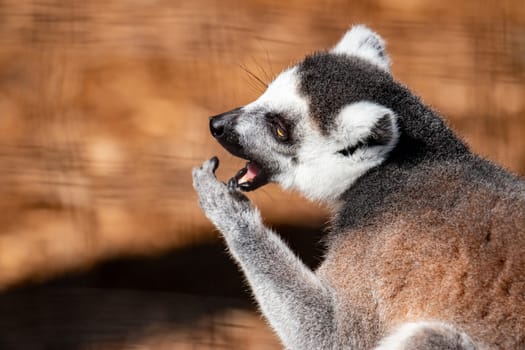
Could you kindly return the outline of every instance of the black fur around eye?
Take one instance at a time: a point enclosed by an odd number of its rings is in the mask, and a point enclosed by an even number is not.
[[[266,113],[265,117],[270,128],[272,133],[278,142],[287,142],[290,140],[289,133],[289,129],[284,120],[283,115],[276,113]]]
[[[269,122],[273,122],[280,119],[283,119],[283,117],[280,113],[272,112],[267,112],[264,117]]]

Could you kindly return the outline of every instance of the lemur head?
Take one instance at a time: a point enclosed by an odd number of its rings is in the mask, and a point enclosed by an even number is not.
[[[396,85],[389,72],[389,59],[386,53],[383,40],[375,33],[363,26],[355,26],[349,30],[333,49],[308,56],[300,63],[282,72],[258,99],[247,105],[211,118],[210,129],[213,136],[232,154],[248,160],[246,167],[242,169],[230,181],[230,185],[245,191],[251,191],[269,182],[276,182],[286,189],[295,189],[311,199],[331,202],[335,200],[366,172],[384,162],[397,142],[399,134],[395,113],[382,102],[389,98],[392,84]]]

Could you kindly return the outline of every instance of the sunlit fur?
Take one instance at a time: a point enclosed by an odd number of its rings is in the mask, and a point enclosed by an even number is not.
[[[232,255],[244,273],[262,312],[287,349],[466,350],[525,349],[525,286],[522,279],[525,274],[525,181],[471,152],[466,144],[448,127],[441,117],[389,74],[389,59],[382,39],[366,27],[358,26],[348,31],[333,50],[309,55],[296,65],[280,74],[261,97],[252,103],[228,114],[229,149],[258,164],[272,180],[287,189],[298,190],[308,198],[333,204],[323,261],[315,271],[308,268],[274,232],[265,226],[258,211],[238,189],[226,186],[214,176],[217,160],[209,160],[193,171],[193,182],[203,211],[222,233]],[[286,124],[288,139],[280,140],[272,130],[272,119],[276,115]]]
[[[397,131],[394,112],[383,106],[367,101],[358,102],[344,107],[336,118],[336,125],[331,133],[327,135],[323,134],[312,120],[308,112],[307,96],[301,96],[298,89],[299,79],[296,69],[292,68],[280,74],[261,97],[244,108],[245,114],[239,118],[236,129],[241,138],[241,143],[248,149],[256,149],[259,154],[257,158],[269,156],[272,160],[266,160],[265,164],[275,164],[273,180],[286,189],[297,190],[312,200],[321,201],[333,204],[342,193],[355,181],[368,170],[382,162],[397,141]],[[265,126],[256,120],[261,118],[264,112],[278,112],[287,116],[294,125],[296,136],[300,138],[293,157],[280,155],[279,145],[265,129]],[[394,132],[391,142],[384,146],[362,147],[350,156],[344,156],[337,152],[364,140],[368,137],[377,120],[386,115],[391,117]]]
[[[445,350],[449,349],[470,350],[475,350],[476,346],[467,334],[460,331],[451,325],[441,322],[419,321],[421,322],[412,322],[403,324],[391,334],[382,340],[379,346],[373,350]]]
[[[385,49],[385,44],[381,37],[362,24],[353,27],[347,32],[336,46],[332,49],[332,53],[351,55],[360,57],[370,62],[387,71],[390,69],[390,60]]]
[[[297,164],[290,172],[281,174],[278,179],[283,188],[296,189],[312,200],[317,200],[334,204],[343,192],[347,190],[360,176],[386,159],[388,153],[393,147],[397,140],[397,131],[393,112],[386,108],[370,102],[359,102],[343,108],[336,120],[336,126],[331,134],[324,135],[310,123],[306,123],[304,135],[301,145],[297,153]],[[359,148],[352,154],[347,156],[342,155],[339,151],[366,139],[369,135],[377,120],[386,115],[391,116],[395,132],[391,141],[386,145]]]

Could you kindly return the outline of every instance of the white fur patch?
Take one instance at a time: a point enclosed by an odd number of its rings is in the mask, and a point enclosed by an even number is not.
[[[312,200],[326,201],[330,203],[335,201],[360,177],[370,169],[382,163],[386,158],[388,153],[396,144],[398,136],[394,113],[386,107],[369,102],[358,102],[345,107],[337,118],[335,130],[329,135],[322,135],[312,124],[305,132],[297,155],[298,163],[293,170],[293,175],[288,173],[282,174],[278,180],[284,188],[291,188],[296,189]],[[344,149],[366,139],[377,121],[386,114],[392,116],[393,130],[394,134],[390,143],[386,145],[359,148],[353,154],[345,156],[338,152]]]
[[[379,35],[363,25],[356,25],[349,30],[332,50],[333,53],[337,53],[351,55],[361,57],[387,71],[390,69],[390,59],[386,53],[384,40]]]
[[[382,147],[377,146],[372,148],[367,148],[357,151],[354,156],[358,156],[362,159],[376,158],[383,156],[390,152],[397,142],[399,136],[399,132],[396,123],[396,116],[394,112],[387,107],[366,101],[351,104],[343,107],[336,119],[335,135],[333,135],[337,140],[341,144],[342,148],[351,146],[358,142],[366,139],[377,122],[382,117],[388,115],[392,124],[392,130],[393,134],[390,143]]]
[[[407,344],[411,338],[426,330],[432,330],[439,334],[452,338],[456,347],[466,350],[476,350],[477,348],[468,335],[449,324],[442,322],[421,321],[419,322],[412,322],[403,324],[395,331],[390,335],[383,339],[380,343],[374,350],[401,350],[405,349]],[[459,335],[459,339],[455,337]]]
[[[294,67],[284,71],[271,83],[269,85],[267,89],[258,99],[244,107],[245,111],[255,110],[259,108],[270,111],[288,112],[303,116],[308,114],[308,103],[299,93],[299,80],[296,74],[297,68]]]

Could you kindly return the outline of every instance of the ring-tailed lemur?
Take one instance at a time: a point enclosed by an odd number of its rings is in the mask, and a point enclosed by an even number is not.
[[[315,53],[279,75],[260,98],[245,106],[211,118],[211,133],[230,153],[249,161],[226,185],[215,178],[218,159],[214,157],[193,171],[193,181],[203,211],[222,233],[233,256],[244,272],[262,311],[287,349],[525,349],[525,182],[472,153],[466,145],[447,127],[439,116],[406,88],[394,80],[389,72],[389,61],[382,38],[364,26],[354,26],[331,51]],[[277,182],[285,188],[298,190],[311,199],[328,203],[333,212],[325,259],[315,272],[307,268],[275,234],[263,224],[259,212],[241,192],[253,190],[269,182]]]

